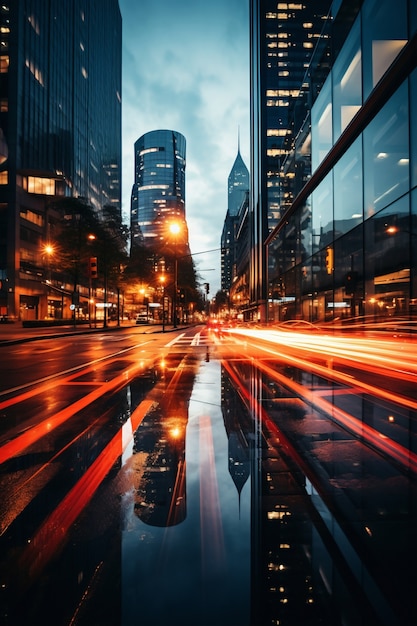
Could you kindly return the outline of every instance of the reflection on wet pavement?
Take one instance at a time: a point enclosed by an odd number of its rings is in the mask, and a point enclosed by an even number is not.
[[[16,626],[27,624],[86,626],[317,626],[410,626],[416,622],[415,572],[417,507],[415,477],[364,432],[363,437],[345,427],[342,416],[352,415],[358,421],[380,420],[387,411],[401,424],[407,417],[404,407],[394,407],[361,391],[352,395],[339,383],[276,360],[230,355],[218,348],[214,359],[207,346],[155,359],[127,382],[99,400],[93,420],[90,406],[57,429],[47,441],[52,451],[62,446],[43,467],[39,460],[47,451],[36,448],[2,465],[1,493],[11,501],[13,493],[24,499],[26,506],[1,516],[2,624]],[[94,372],[77,377],[86,386],[103,375]],[[64,445],[69,430],[82,424],[79,435]],[[36,479],[25,476],[32,462]]]

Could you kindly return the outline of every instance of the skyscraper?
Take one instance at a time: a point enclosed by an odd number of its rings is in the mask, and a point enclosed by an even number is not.
[[[65,2],[37,0],[14,1],[6,0],[0,5],[1,46],[0,57],[0,126],[4,139],[3,157],[0,161],[0,299],[1,314],[12,318],[43,317],[48,314],[49,301],[60,307],[60,293],[51,294],[45,283],[45,262],[42,247],[49,240],[48,215],[52,200],[58,196],[82,197],[99,213],[106,204],[120,209],[121,129],[121,16],[117,0],[69,0]]]
[[[132,189],[131,208],[132,245],[139,241],[152,248],[159,248],[170,238],[169,227],[173,221],[180,224],[181,230],[178,239],[184,243],[188,243],[188,235],[185,214],[185,179],[186,157],[186,139],[181,133],[171,130],[155,130],[142,135],[135,143],[135,181]]]
[[[236,225],[238,221],[239,212],[249,188],[249,173],[240,153],[240,147],[238,144],[238,152],[228,178],[228,207],[223,227],[221,238],[221,289],[226,292],[229,291],[236,273]]]
[[[291,141],[284,148],[276,179],[270,167],[264,138],[271,134],[267,93],[271,86],[268,47],[269,22],[278,18],[264,0],[252,0],[252,144],[253,148],[251,213],[252,251],[251,297],[261,318],[265,319],[268,299],[268,320],[304,319],[313,322],[345,319],[387,322],[396,318],[414,319],[417,306],[416,207],[416,126],[417,9],[414,0],[399,0],[394,10],[389,0],[337,1],[332,3],[328,20],[321,20],[321,29],[299,90],[294,96],[289,124]],[[299,18],[306,33],[308,22],[300,11]],[[309,3],[316,11],[320,3]],[[328,12],[324,4],[322,16]]]
[[[282,166],[295,141],[294,118],[304,119],[308,109],[308,102],[302,98],[304,77],[317,42],[328,45],[327,36],[320,37],[332,0],[316,0],[312,2],[296,3],[278,2],[270,0],[250,0],[251,94],[251,198],[252,244],[250,298],[254,309],[263,320],[266,315],[267,287],[264,278],[267,273],[264,244],[269,232],[275,227],[291,202],[294,177],[300,175],[293,171],[284,173]],[[329,58],[323,54],[319,71],[325,74],[328,69]]]

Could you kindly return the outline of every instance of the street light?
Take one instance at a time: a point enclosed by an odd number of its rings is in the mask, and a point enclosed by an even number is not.
[[[173,328],[177,328],[177,300],[178,278],[178,270],[177,247],[177,237],[180,231],[180,224],[174,222],[170,224],[169,230],[173,236],[174,234],[174,284],[173,307]]]
[[[160,280],[162,288],[162,331],[164,334],[165,330],[165,276],[161,274],[160,279]]]

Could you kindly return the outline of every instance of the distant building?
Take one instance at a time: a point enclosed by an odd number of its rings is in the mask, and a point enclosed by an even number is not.
[[[234,163],[228,178],[228,206],[221,237],[221,289],[226,292],[229,292],[233,281],[236,276],[236,226],[238,219],[240,209],[249,189],[249,172],[240,154],[240,148],[238,145],[238,152]]]
[[[179,241],[188,243],[188,234],[185,211],[185,180],[186,158],[186,139],[181,133],[171,130],[154,130],[143,135],[135,143],[135,181],[132,189],[131,210],[132,246],[138,240],[150,247],[157,249],[172,239],[169,229],[171,223],[175,221],[180,225]]]
[[[42,318],[47,316],[62,317],[66,293],[46,282],[47,264],[43,248],[50,239],[49,208],[56,197],[83,197],[99,214],[105,205],[111,205],[120,211],[121,133],[121,16],[117,0],[67,0],[63,2],[46,2],[42,0],[4,0],[0,7],[1,46],[0,59],[0,314],[15,319]]]

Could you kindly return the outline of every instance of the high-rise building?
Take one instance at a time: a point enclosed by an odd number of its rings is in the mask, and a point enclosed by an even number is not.
[[[227,293],[230,289],[233,281],[236,276],[236,227],[241,207],[246,197],[249,187],[249,173],[240,153],[240,148],[238,145],[238,152],[234,163],[228,178],[228,206],[221,237],[221,289]]]
[[[157,249],[165,244],[172,237],[169,231],[170,223],[175,222],[180,225],[179,241],[188,243],[188,234],[185,216],[185,180],[186,158],[186,139],[181,133],[171,130],[155,130],[142,135],[135,143],[135,181],[132,189],[131,210],[132,246],[137,241],[143,242],[146,246]]]
[[[318,0],[300,3],[278,2],[271,0],[251,0],[250,5],[251,135],[251,197],[252,243],[250,288],[251,314],[264,319],[266,315],[267,285],[264,279],[267,273],[264,243],[269,233],[276,226],[291,202],[294,176],[305,176],[304,172],[284,172],[282,166],[296,139],[296,124],[298,120],[303,120],[308,110],[308,102],[303,96],[303,82],[318,41],[328,43],[327,35],[322,33],[332,0]],[[317,72],[321,75],[328,71],[329,59],[324,54]]]
[[[121,16],[117,0],[69,0],[62,2],[55,0],[31,0],[19,1],[5,0],[0,6],[1,47],[0,54],[0,137],[3,136],[0,164],[0,313],[11,318],[43,317],[49,314],[49,307],[60,306],[64,296],[46,285],[46,264],[42,248],[49,239],[48,214],[53,201],[58,196],[83,197],[99,214],[103,207],[110,205],[120,211],[121,127]]]
[[[388,323],[392,319],[414,319],[417,308],[417,249],[416,245],[417,181],[416,131],[417,89],[417,6],[412,0],[399,0],[394,10],[389,0],[339,1],[333,3],[329,17],[323,25],[300,90],[299,103],[304,106],[304,115],[297,115],[298,104],[290,121],[293,137],[292,145],[281,165],[281,179],[293,178],[290,202],[281,204],[273,230],[261,227],[269,214],[265,210],[270,198],[268,172],[263,165],[262,154],[255,149],[251,206],[253,210],[254,256],[262,250],[264,259],[268,258],[267,270],[262,274],[260,259],[254,274],[252,295],[265,315],[264,303],[268,294],[268,320],[302,319],[313,322],[345,319]],[[257,110],[257,99],[269,86],[261,82],[262,90],[253,94],[252,114],[253,138],[263,125],[264,109]],[[264,44],[253,38],[252,60]],[[252,65],[252,85],[263,69],[260,63],[259,71]],[[264,1],[252,1],[252,8],[259,10]],[[256,292],[254,285],[259,276],[263,286]],[[269,20],[262,10],[258,15],[264,22]]]

